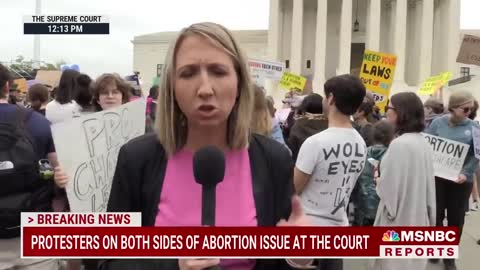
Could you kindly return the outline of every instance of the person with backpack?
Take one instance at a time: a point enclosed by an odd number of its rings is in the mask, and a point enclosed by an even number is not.
[[[0,194],[0,269],[16,269],[20,267],[24,270],[53,270],[58,269],[58,261],[49,259],[20,259],[20,213],[32,211],[37,212],[45,212],[52,211],[53,183],[53,172],[52,167],[57,165],[57,160],[50,127],[50,122],[41,114],[32,110],[8,103],[9,97],[9,88],[12,82],[11,72],[4,66],[0,64],[0,181],[1,185]]]
[[[378,165],[381,161],[390,143],[394,138],[394,128],[390,123],[385,120],[377,122],[373,126],[373,145],[367,148],[367,161],[365,167],[356,184],[352,192],[352,200],[355,206],[355,218],[354,225],[359,226],[373,226],[375,219],[380,198],[378,196],[376,190],[376,184],[374,180],[375,172],[378,168]]]

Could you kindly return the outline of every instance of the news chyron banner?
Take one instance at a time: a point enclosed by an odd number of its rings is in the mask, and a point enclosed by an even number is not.
[[[442,227],[273,227],[141,227],[141,213],[22,213],[22,258],[170,258],[193,257],[240,258],[297,258],[304,257],[324,258],[339,257],[362,258],[458,258],[459,254],[458,228]]]
[[[108,16],[104,15],[23,15],[24,30],[24,34],[30,34],[43,35],[50,34],[54,35],[63,34],[110,34],[109,20]]]

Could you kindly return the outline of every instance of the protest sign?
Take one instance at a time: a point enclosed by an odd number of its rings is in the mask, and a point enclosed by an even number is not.
[[[136,74],[132,75],[129,75],[124,78],[126,82],[130,84],[133,88],[137,90],[140,89],[140,83],[139,76]]]
[[[384,112],[389,96],[393,81],[394,73],[397,59],[395,55],[367,50],[365,50],[362,64],[360,72],[360,78],[368,91],[369,90],[373,93],[375,102],[382,112]]]
[[[305,77],[291,73],[285,72],[282,77],[280,83],[280,87],[286,90],[294,90],[300,92],[302,92],[305,86],[307,80]]]
[[[278,110],[275,112],[275,116],[281,123],[286,122],[287,118],[291,111],[291,108],[283,108]]]
[[[446,84],[450,80],[452,76],[452,72],[445,72],[435,76],[433,76],[426,79],[419,90],[418,89],[418,94],[421,95],[429,96],[434,94],[439,88]]]
[[[38,70],[36,75],[35,80],[43,84],[46,84],[51,86],[52,88],[58,86],[62,72],[57,70]]]
[[[480,66],[480,37],[475,36],[471,35],[464,35],[464,37],[456,60],[458,63],[471,64],[475,65]]]
[[[66,188],[67,195],[72,212],[104,212],[107,205],[120,147],[131,139],[144,134],[145,128],[145,111],[146,105],[144,99],[139,99],[113,109],[86,115],[67,122],[63,122],[52,126],[52,133],[60,166],[68,176],[70,180]]]
[[[476,126],[473,126],[472,129],[472,133],[473,137],[474,147],[475,157],[480,160],[480,128]]]
[[[275,81],[279,81],[282,77],[284,69],[283,63],[279,62],[273,62],[253,59],[249,59],[248,64],[250,68],[251,76],[255,83],[260,86],[265,87],[265,80],[270,79]]]
[[[457,181],[458,177],[461,172],[467,154],[469,149],[469,145],[451,140],[428,134],[424,133],[423,134],[428,143],[431,147],[433,151],[434,170],[435,176],[454,181]]]

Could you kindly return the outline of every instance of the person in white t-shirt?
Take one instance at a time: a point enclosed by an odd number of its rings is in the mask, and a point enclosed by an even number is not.
[[[65,70],[62,74],[60,80],[58,89],[55,96],[55,99],[48,103],[46,107],[46,118],[53,124],[65,121],[70,120],[82,110],[81,106],[76,103],[74,99],[77,85],[77,79],[80,75],[79,71],[71,70]]]
[[[346,210],[350,195],[358,178],[362,172],[366,161],[366,144],[360,135],[352,126],[350,116],[355,113],[365,97],[366,90],[359,78],[349,75],[342,75],[329,79],[324,85],[325,98],[323,104],[324,111],[328,118],[329,128],[308,138],[301,146],[294,171],[294,181],[296,193],[300,196],[304,210],[315,226],[349,226]],[[341,258],[330,260],[320,260],[318,269],[325,270],[333,270],[342,269],[343,265]]]

